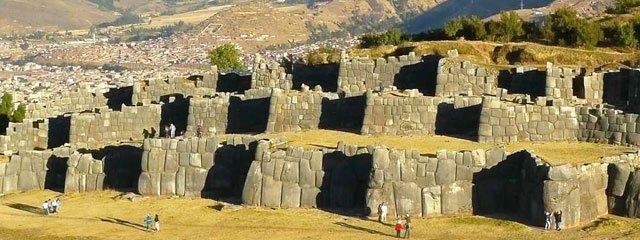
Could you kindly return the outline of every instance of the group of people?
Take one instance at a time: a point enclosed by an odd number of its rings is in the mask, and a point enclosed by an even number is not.
[[[159,232],[160,230],[160,223],[159,216],[156,214],[154,219],[152,219],[150,215],[147,215],[144,220],[146,226],[146,230],[149,231],[155,230],[155,231]],[[153,227],[152,225],[153,223]]]
[[[44,202],[42,206],[44,215],[47,215],[54,214],[60,211],[62,203],[61,202],[59,198],[58,198],[54,200],[49,199]]]
[[[559,211],[555,211],[553,214],[553,218],[555,221],[556,230],[559,231],[562,229],[562,217],[563,213],[560,209]],[[552,218],[552,214],[550,212],[546,211],[544,212],[545,216],[545,230],[550,230]]]
[[[413,225],[412,225],[410,216],[408,214],[404,216],[404,222],[403,220],[399,218],[396,223],[395,226],[396,235],[399,239],[401,236],[402,231],[404,230],[404,235],[401,237],[406,238],[410,238]],[[385,223],[387,219],[388,210],[388,206],[383,202],[378,206],[378,221],[381,223]]]
[[[164,131],[165,129],[165,136],[170,138],[174,138],[175,136],[176,130],[176,126],[172,123],[170,124],[165,126]]]

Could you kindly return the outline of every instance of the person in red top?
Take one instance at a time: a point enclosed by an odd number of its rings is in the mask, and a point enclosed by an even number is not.
[[[400,238],[401,230],[402,232],[403,226],[402,221],[399,219],[398,219],[395,226],[396,234],[397,238]]]

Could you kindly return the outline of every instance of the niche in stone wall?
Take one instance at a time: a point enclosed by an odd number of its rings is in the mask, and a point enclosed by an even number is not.
[[[47,168],[44,185],[44,188],[47,189],[59,192],[63,192],[65,187],[65,181],[67,169],[68,168],[67,163],[68,158],[63,158],[52,156],[46,161]]]
[[[269,114],[270,98],[264,98],[248,99],[244,100],[239,97],[231,96],[230,100],[226,133],[261,133],[266,131]]]
[[[324,92],[337,92],[338,84],[337,82],[339,73],[339,64],[321,64],[317,65],[297,64],[292,64],[293,85],[293,89],[301,90],[302,83],[312,88],[318,85],[321,86]]]
[[[203,197],[240,203],[245,180],[251,164],[255,158],[255,154],[257,142],[252,142],[247,146],[243,144],[235,145],[224,144],[216,149],[216,152],[212,155],[203,154],[202,162],[213,162],[213,166],[209,169],[201,195]],[[209,157],[214,159],[203,159]]]
[[[129,87],[113,88],[103,95],[107,98],[107,106],[111,109],[115,111],[121,111],[122,105],[132,106],[133,86],[127,86]]]
[[[122,145],[120,146],[108,146],[98,151],[92,152],[94,159],[102,159],[104,163],[104,167],[105,179],[103,185],[106,189],[112,189],[120,191],[137,192],[137,186],[139,177],[142,171],[141,167],[142,149],[138,147],[127,145]]]
[[[544,223],[543,218],[544,207],[543,202],[543,186],[548,172],[548,168],[543,166],[537,166],[534,159],[527,151],[522,151],[506,156],[505,160],[490,168],[473,174],[473,191],[472,196],[473,214],[509,220],[517,221],[537,226]],[[496,149],[489,154],[499,155],[504,156],[504,151]]]
[[[69,143],[70,132],[71,122],[71,115],[64,115],[62,116],[58,116],[54,118],[49,118],[48,139],[47,148],[50,149],[62,146],[66,143]]]
[[[545,96],[546,76],[546,71],[542,71],[537,69],[512,69],[510,70],[500,70],[498,77],[498,87],[500,88],[507,89],[509,93],[514,94],[525,94],[529,95],[533,98],[541,96]]]
[[[616,105],[626,105],[626,103],[629,99],[629,95],[630,79],[632,77],[631,70],[623,69],[617,72],[610,72],[604,73],[603,80],[603,98],[604,102],[609,104]]]
[[[242,75],[235,73],[227,73],[225,74],[219,74],[217,83],[216,92],[230,92],[243,93],[247,90],[251,88],[251,75]]]
[[[189,110],[190,98],[186,98],[181,94],[174,94],[170,95],[166,95],[161,97],[161,101],[164,103],[161,108],[162,108],[160,125],[158,129],[160,129],[159,136],[168,137],[165,131],[165,127],[171,124],[175,125],[176,129],[175,136],[181,136],[185,131],[186,133],[188,118]]]
[[[443,135],[459,137],[476,141],[477,137],[480,121],[480,116],[482,109],[482,105],[480,104],[468,106],[467,107],[455,108],[453,103],[440,103],[438,106],[438,111],[436,117],[436,127],[435,131],[437,135]]]
[[[366,196],[369,180],[369,175],[372,168],[372,158],[371,154],[357,154],[351,157],[346,156],[343,152],[338,151],[329,153],[323,155],[322,168],[324,174],[322,177],[322,184],[320,188],[320,192],[316,198],[316,202],[319,208],[331,211],[333,210],[348,209],[359,211],[365,209],[365,214],[369,214],[372,209],[366,209]]]
[[[422,61],[416,64],[403,66],[394,77],[393,85],[401,90],[412,89],[418,89],[424,96],[435,96],[436,86],[436,82],[438,71],[438,63],[442,57],[437,55],[426,55],[422,57]]]
[[[322,103],[322,109],[319,126],[320,129],[328,129],[345,131],[359,134],[362,128],[365,113],[366,95],[360,95],[362,96],[357,96],[334,99],[323,98]]]

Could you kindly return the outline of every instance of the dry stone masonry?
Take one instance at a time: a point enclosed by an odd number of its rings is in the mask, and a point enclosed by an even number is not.
[[[266,132],[272,133],[275,132],[293,132],[312,129],[317,129],[319,125],[321,112],[323,95],[322,92],[311,91],[299,92],[284,92],[278,89],[273,89],[270,101],[269,112],[269,117]]]
[[[449,97],[461,95],[474,96],[480,96],[484,94],[496,94],[497,82],[497,72],[470,62],[471,61],[444,58],[438,63],[438,70],[436,90],[435,92],[436,96],[445,97]]]
[[[44,103],[46,104],[38,103],[31,103],[27,105],[26,118],[46,118],[61,115],[67,113],[80,112],[89,110],[107,105],[107,100],[102,93],[91,93],[81,88],[78,92],[63,92],[62,96],[55,101]]]

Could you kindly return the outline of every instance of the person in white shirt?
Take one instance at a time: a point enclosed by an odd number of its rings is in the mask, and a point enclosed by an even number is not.
[[[169,129],[170,127],[170,137],[173,138],[175,137],[176,127],[173,123],[171,123]]]
[[[44,215],[48,215],[49,213],[49,202],[47,201],[45,201],[42,206],[43,208]]]
[[[383,202],[381,205],[381,222],[386,222],[388,212],[388,208],[386,204]]]
[[[52,200],[51,202],[50,200],[51,209],[51,213],[55,213],[53,214],[57,213],[58,204],[56,200]]]

